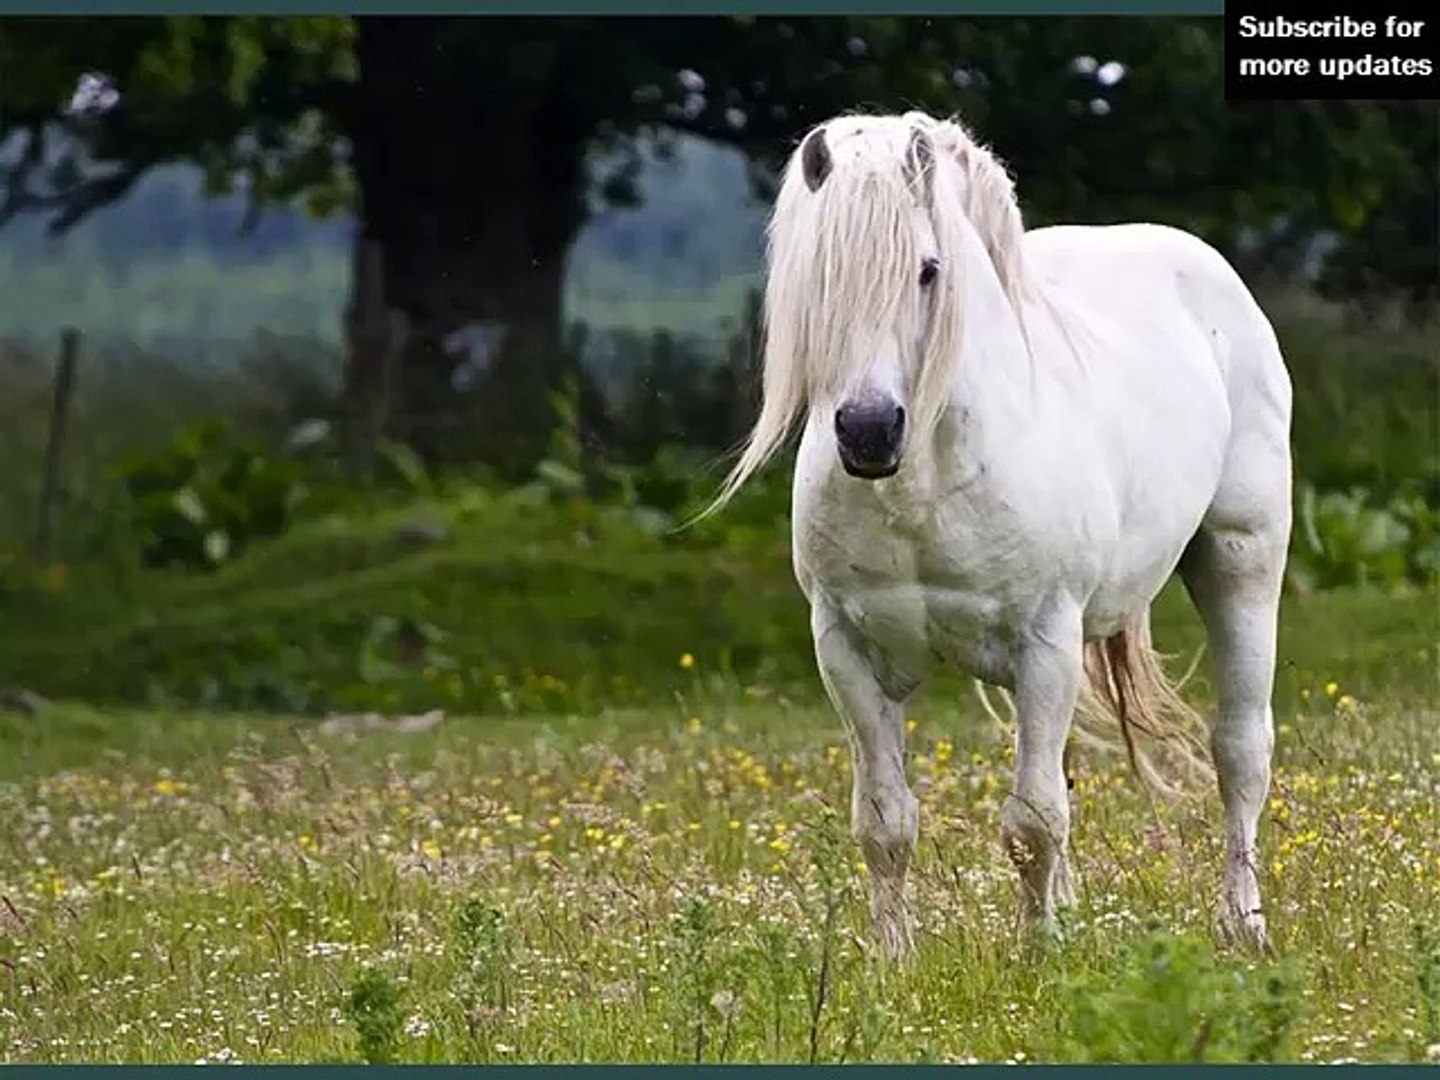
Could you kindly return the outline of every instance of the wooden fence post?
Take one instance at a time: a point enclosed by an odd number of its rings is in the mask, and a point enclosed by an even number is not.
[[[60,353],[55,377],[47,452],[40,500],[36,550],[39,562],[47,564],[54,558],[59,508],[63,495],[63,466],[69,414],[74,393],[75,375],[81,336],[79,330],[67,328],[62,332]]]

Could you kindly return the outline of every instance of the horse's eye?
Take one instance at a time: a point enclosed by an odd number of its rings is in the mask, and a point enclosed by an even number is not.
[[[929,287],[935,280],[939,271],[939,264],[937,260],[933,259],[927,259],[923,261],[919,279],[921,287]]]

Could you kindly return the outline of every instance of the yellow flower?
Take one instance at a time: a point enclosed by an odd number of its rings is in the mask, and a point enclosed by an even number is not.
[[[421,850],[424,855],[430,858],[439,860],[442,856],[442,850],[437,841],[432,838],[426,838],[421,844]]]
[[[59,592],[65,588],[68,578],[68,568],[64,563],[56,562],[50,564],[46,569],[44,577],[45,587],[52,592]]]
[[[1333,680],[1326,683],[1324,689],[1326,696],[1334,698],[1340,689],[1338,683]]]
[[[906,720],[906,728],[907,734],[913,734],[917,728],[918,722],[912,718]]]
[[[302,849],[309,850],[313,850],[316,846],[313,838],[308,834],[300,834],[297,838],[297,843]]]
[[[609,845],[611,849],[618,850],[624,846],[627,840],[625,834],[615,834],[610,840]]]
[[[1344,711],[1352,710],[1356,704],[1356,699],[1352,696],[1348,694],[1343,694],[1338,699],[1336,703],[1337,710]]]
[[[769,842],[768,847],[772,850],[782,855],[789,852],[791,848],[791,844],[789,840],[783,836],[777,836]]]
[[[742,823],[737,820],[730,820],[728,823],[728,828],[732,831],[739,831],[742,827]]]
[[[164,796],[171,796],[183,793],[187,789],[187,785],[182,782],[167,778],[161,778],[153,783],[153,790],[158,794]]]
[[[696,734],[700,732],[702,728],[702,724],[698,717],[690,717],[686,723],[686,731],[691,734]]]
[[[947,740],[942,739],[937,742],[935,754],[935,760],[937,765],[943,766],[951,759],[953,752],[953,745]]]
[[[695,658],[691,653],[687,652],[681,655],[679,659],[679,666],[683,669],[688,670],[694,667],[695,663]]]

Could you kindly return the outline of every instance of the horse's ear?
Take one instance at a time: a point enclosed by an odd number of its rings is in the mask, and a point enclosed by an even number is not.
[[[806,184],[811,192],[817,191],[831,172],[833,163],[825,137],[824,128],[817,128],[805,138],[800,150],[801,158],[802,174]]]
[[[917,190],[927,205],[932,201],[933,187],[933,177],[936,161],[936,153],[933,141],[929,133],[917,126],[912,129],[907,153],[906,166],[909,181]]]

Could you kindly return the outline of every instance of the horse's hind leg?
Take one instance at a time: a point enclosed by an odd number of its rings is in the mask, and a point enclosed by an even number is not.
[[[1249,460],[1251,473],[1232,499],[1224,489],[1180,562],[1180,574],[1205,626],[1213,658],[1218,704],[1211,742],[1225,816],[1226,852],[1223,891],[1219,914],[1223,933],[1253,946],[1266,947],[1267,935],[1258,882],[1257,828],[1268,797],[1274,737],[1271,701],[1276,662],[1277,619],[1290,527],[1288,461],[1279,469],[1262,454]],[[1261,488],[1258,473],[1269,473],[1269,483]]]
[[[818,666],[827,693],[844,723],[850,741],[853,776],[851,829],[860,847],[870,875],[873,930],[885,953],[894,960],[906,957],[913,951],[913,921],[905,895],[905,880],[918,837],[918,801],[908,786],[905,773],[905,735],[903,707],[894,689],[883,686],[850,625],[821,602],[812,609],[812,627]]]

